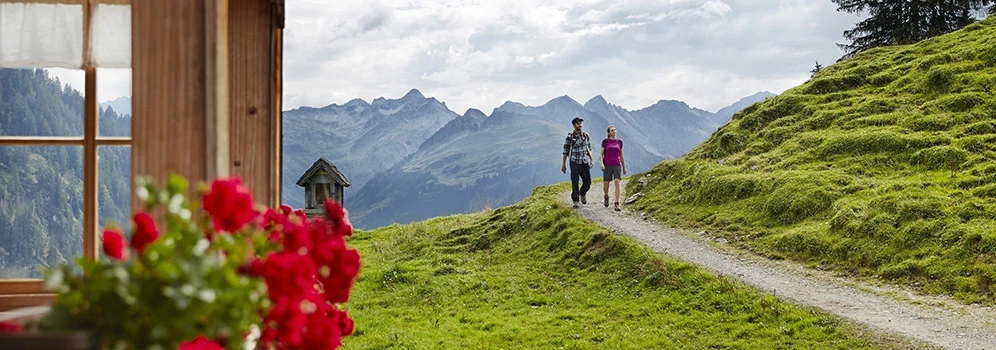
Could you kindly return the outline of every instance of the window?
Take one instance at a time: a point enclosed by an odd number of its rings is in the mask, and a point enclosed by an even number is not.
[[[0,294],[43,294],[37,267],[72,260],[80,256],[98,258],[98,228],[109,219],[127,227],[128,200],[130,196],[130,114],[113,105],[115,96],[98,96],[98,90],[118,84],[122,95],[130,96],[130,6],[127,0],[0,0],[0,68],[0,97],[5,105],[0,107]],[[25,297],[24,304],[32,304],[39,295]],[[109,101],[102,109],[98,100],[103,97]]]

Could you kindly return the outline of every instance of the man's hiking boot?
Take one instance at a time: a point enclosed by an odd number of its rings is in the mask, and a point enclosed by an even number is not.
[[[604,207],[609,207],[609,197],[610,196],[606,195],[604,197]]]
[[[581,196],[580,197],[581,204],[587,204],[586,198],[587,197],[583,195]]]
[[[573,208],[575,208],[575,209],[579,207],[579,203],[578,201],[574,201],[573,204]]]
[[[620,203],[619,202],[615,202],[614,209],[616,211],[621,211]]]

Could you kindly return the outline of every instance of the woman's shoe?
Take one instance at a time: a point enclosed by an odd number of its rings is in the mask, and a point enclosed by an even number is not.
[[[619,202],[615,202],[614,209],[616,211],[621,211],[621,208]]]
[[[609,197],[610,196],[606,195],[604,197],[604,207],[609,207]]]

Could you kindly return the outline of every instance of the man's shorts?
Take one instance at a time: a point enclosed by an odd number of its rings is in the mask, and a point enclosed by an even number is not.
[[[613,180],[611,179],[621,179],[622,171],[621,165],[617,165],[613,166],[606,166],[603,172],[603,181],[608,182]]]

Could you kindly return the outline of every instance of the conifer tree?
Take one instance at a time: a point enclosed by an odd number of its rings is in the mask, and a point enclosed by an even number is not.
[[[823,69],[823,66],[816,60],[814,69],[810,71],[811,75],[811,77],[813,77]]]
[[[910,44],[932,37],[953,31],[972,23],[987,9],[991,15],[996,9],[996,0],[830,0],[838,5],[838,11],[850,13],[868,13],[869,17],[843,33],[844,37],[849,40],[850,44],[837,44],[847,52],[842,59],[850,58],[857,53],[874,47]]]

